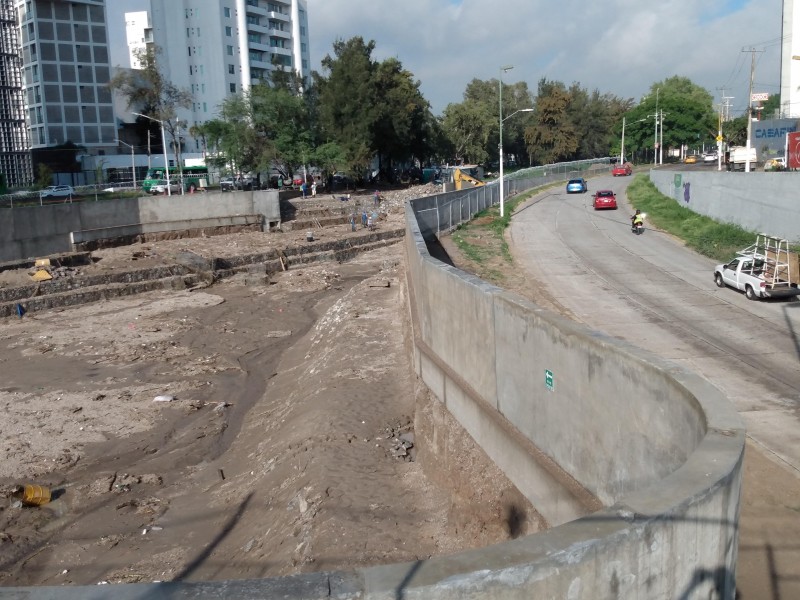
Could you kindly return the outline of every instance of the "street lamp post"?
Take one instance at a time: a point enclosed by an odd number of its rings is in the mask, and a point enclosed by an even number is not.
[[[504,163],[503,154],[503,141],[502,137],[503,129],[503,123],[504,119],[502,114],[503,110],[502,99],[502,74],[514,68],[513,65],[508,65],[500,68],[499,87],[499,124],[500,128],[499,133],[499,159],[500,205],[500,217],[504,217],[504,199],[503,176]]]
[[[132,178],[133,188],[135,191],[136,187],[135,163],[134,146],[123,141],[119,139],[115,141],[131,148],[131,152],[132,170]]]
[[[502,143],[501,141],[500,152],[501,167],[500,174],[500,216],[504,217],[504,185],[502,165],[503,155]],[[534,110],[533,108],[526,108],[517,110],[500,121],[500,138],[502,141],[502,130],[504,122],[517,114],[523,112],[530,112]]]
[[[160,124],[162,137],[162,146],[165,164],[165,173],[166,181],[167,195],[171,196],[171,189],[169,171],[168,163],[166,142],[164,122],[144,114],[133,112],[132,114],[151,120]]]

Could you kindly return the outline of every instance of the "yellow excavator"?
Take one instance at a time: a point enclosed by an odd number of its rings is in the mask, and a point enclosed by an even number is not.
[[[459,190],[474,187],[478,187],[486,184],[482,181],[465,172],[458,168],[454,168],[453,171],[453,181],[456,185],[456,189]]]
[[[453,181],[454,181],[456,190],[466,189],[466,188],[483,186],[486,183],[476,178],[456,167],[453,171]]]

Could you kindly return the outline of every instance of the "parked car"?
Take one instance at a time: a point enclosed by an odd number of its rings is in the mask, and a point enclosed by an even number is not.
[[[220,180],[220,187],[221,191],[232,191],[236,188],[234,179],[231,177],[225,177]]]
[[[617,176],[628,176],[632,175],[632,169],[629,164],[625,163],[626,164],[619,164],[615,165],[612,169],[612,176],[616,177]]]
[[[686,164],[696,164],[698,161],[698,157],[695,155],[689,155],[685,157],[684,162]]]
[[[156,181],[150,188],[150,193],[155,195],[156,194],[167,194],[167,181],[163,179]],[[169,183],[170,194],[180,193],[180,186],[175,180]]]
[[[569,195],[569,193],[584,193],[588,191],[588,184],[584,178],[577,178],[569,180],[566,186],[566,191]]]
[[[703,162],[706,163],[710,163],[715,162],[718,160],[718,156],[717,152],[708,152],[703,155]]]
[[[43,198],[67,198],[75,196],[75,192],[71,185],[56,185],[54,186],[49,186],[40,192],[40,196]]]
[[[764,166],[764,171],[781,171],[786,169],[785,160],[784,156],[778,156],[766,160]]]
[[[599,190],[594,194],[593,201],[593,207],[595,210],[602,209],[618,209],[615,193],[611,190]]]

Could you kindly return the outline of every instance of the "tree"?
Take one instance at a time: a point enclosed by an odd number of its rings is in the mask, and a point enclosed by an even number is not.
[[[766,102],[764,102],[761,112],[761,119],[773,119],[780,118],[780,110],[781,94],[771,94]]]
[[[193,98],[189,91],[179,88],[163,75],[158,62],[161,49],[155,45],[133,50],[142,67],[138,70],[122,70],[109,81],[108,87],[127,99],[127,109],[138,107],[141,113],[161,122],[172,143],[176,162],[181,167],[178,149],[179,139],[179,132],[183,125],[177,118],[177,110],[181,108],[188,109],[191,105]]]
[[[466,101],[458,104],[450,104],[445,108],[442,121],[442,127],[453,148],[453,158],[458,162],[465,162],[471,164],[485,163],[489,156],[487,145],[490,135],[495,129],[495,120],[488,110],[484,102]]]
[[[337,40],[333,46],[334,56],[328,55],[322,60],[323,74],[317,73],[313,75],[319,98],[319,121],[322,142],[335,142],[342,149],[347,165],[347,169],[351,174],[362,173],[369,165],[374,155],[374,145],[373,128],[378,117],[377,94],[374,76],[376,66],[371,57],[376,42],[365,43],[362,37],[354,37],[347,41]]]
[[[309,122],[309,109],[302,82],[296,74],[279,70],[273,71],[270,81],[253,86],[250,93],[252,108],[253,126],[262,141],[267,144],[262,150],[262,163],[273,162],[285,178],[291,178],[297,169],[309,162],[312,151],[313,138]]]
[[[540,164],[548,164],[558,162],[570,158],[577,150],[579,146],[577,129],[570,120],[568,112],[570,96],[563,83],[557,82],[549,82],[544,78],[539,81],[538,91],[534,113],[534,124],[526,128],[524,136],[531,162],[535,161]]]
[[[427,119],[431,109],[419,90],[419,81],[414,80],[412,74],[403,68],[401,62],[392,58],[378,64],[375,73],[377,109],[375,125],[373,129],[374,146],[379,158],[379,165],[383,167],[383,160],[388,161],[389,168],[396,162],[402,163],[414,157],[422,158],[431,155],[431,147],[428,142],[430,121]]]
[[[53,176],[53,172],[47,164],[39,163],[37,169],[36,189],[43,189],[51,185],[52,185]]]

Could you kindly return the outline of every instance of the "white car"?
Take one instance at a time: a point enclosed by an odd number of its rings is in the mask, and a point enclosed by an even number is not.
[[[718,154],[715,152],[708,152],[703,155],[703,162],[706,163],[716,162],[718,159]]]
[[[155,195],[156,194],[167,194],[167,181],[162,179],[163,180],[159,180],[150,187],[150,193]],[[180,187],[178,183],[173,181],[169,185],[170,193],[175,194],[180,192]]]
[[[56,185],[54,186],[49,186],[40,192],[40,196],[43,198],[69,198],[75,196],[75,192],[71,185]]]

